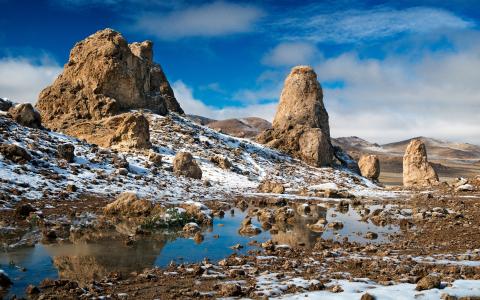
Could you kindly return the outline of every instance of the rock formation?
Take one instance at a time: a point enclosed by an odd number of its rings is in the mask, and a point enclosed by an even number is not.
[[[424,144],[421,140],[417,139],[413,139],[408,145],[403,158],[403,182],[404,186],[409,187],[415,187],[430,186],[440,181],[436,172],[428,161],[427,156],[426,148]]]
[[[333,149],[330,140],[330,135],[328,119],[328,115],[323,103],[323,92],[317,78],[316,74],[312,68],[307,66],[298,66],[293,68],[285,81],[280,99],[280,103],[273,122],[273,128],[264,132],[257,137],[257,141],[263,143],[299,158],[312,165],[317,166],[327,166],[331,164],[333,159]]]
[[[364,155],[359,158],[358,166],[361,172],[361,175],[367,178],[374,180],[378,180],[380,173],[380,164],[379,159],[377,155]]]
[[[179,152],[175,157],[173,163],[173,170],[175,174],[179,176],[183,176],[196,179],[202,179],[202,172],[200,168],[196,162],[191,154],[187,152]]]
[[[35,128],[40,128],[42,127],[40,114],[36,111],[30,103],[23,103],[11,107],[8,112],[16,122],[24,126]]]
[[[64,143],[66,144],[61,144],[57,146],[57,156],[59,159],[63,159],[70,163],[74,161],[75,157],[74,150],[75,152],[75,148],[74,145],[69,143]]]
[[[0,111],[8,111],[12,106],[12,102],[6,99],[0,98]]]
[[[110,29],[104,29],[77,43],[71,51],[69,59],[62,73],[51,86],[47,87],[41,92],[36,107],[40,112],[45,126],[54,130],[59,130],[71,135],[83,138],[88,141],[103,145],[124,141],[124,137],[136,132],[139,127],[148,127],[148,123],[145,118],[134,115],[127,115],[131,109],[148,109],[155,113],[163,115],[170,111],[182,114],[183,111],[175,98],[172,90],[160,65],[153,62],[153,44],[149,41],[138,43],[128,44],[120,33]],[[141,147],[148,146],[148,138],[142,137],[128,146]],[[122,114],[125,115],[119,119],[108,120]],[[148,130],[141,129],[141,134],[147,134]],[[123,129],[116,130],[119,125]],[[104,142],[99,142],[99,137]]]

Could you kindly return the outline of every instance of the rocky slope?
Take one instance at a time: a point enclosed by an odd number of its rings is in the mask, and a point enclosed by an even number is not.
[[[174,203],[188,199],[206,200],[223,198],[227,195],[237,195],[256,194],[258,185],[263,180],[268,179],[284,184],[288,193],[283,197],[300,197],[301,190],[324,183],[336,183],[339,189],[345,188],[357,195],[383,193],[380,189],[361,177],[340,169],[310,167],[302,162],[248,140],[224,135],[212,129],[194,123],[186,118],[176,114],[165,116],[146,114],[150,124],[150,135],[151,149],[126,152],[100,147],[66,135],[45,130],[34,129],[22,126],[5,116],[0,116],[0,145],[12,144],[23,148],[28,156],[23,161],[10,159],[5,151],[0,154],[0,190],[2,206],[7,209],[17,201],[24,199],[46,199],[54,195],[64,199],[74,199],[83,194],[92,194],[110,198],[124,191],[132,190],[153,200],[168,203]],[[182,151],[191,152],[203,172],[202,180],[198,180],[175,176],[173,172],[173,159],[176,153]],[[70,163],[58,157],[58,147],[66,143],[74,145],[75,159]],[[224,169],[213,160],[216,155],[227,158],[232,164],[231,169]],[[162,156],[162,165],[151,161],[153,152]]]

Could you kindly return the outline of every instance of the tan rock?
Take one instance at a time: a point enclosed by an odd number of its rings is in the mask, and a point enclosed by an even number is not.
[[[361,175],[367,178],[374,180],[378,180],[380,173],[380,163],[377,155],[364,155],[362,156],[361,156],[358,162],[358,166],[361,172]]]
[[[47,87],[41,92],[36,107],[40,111],[46,127],[56,130],[64,130],[78,120],[97,120],[133,109],[148,109],[159,114],[165,114],[168,110],[183,113],[160,66],[152,61],[153,53],[151,42],[136,43],[129,45],[120,33],[110,29],[104,29],[77,43],[71,51],[69,59],[62,73],[51,86]]]
[[[430,275],[429,275],[422,278],[417,282],[416,289],[418,291],[427,290],[435,288],[440,288],[441,284],[440,278],[438,276]]]
[[[40,113],[36,111],[30,103],[23,103],[17,105],[10,108],[8,112],[16,122],[24,126],[35,128],[42,128]]]
[[[225,157],[220,155],[216,155],[210,158],[210,160],[215,164],[221,168],[224,169],[231,169],[232,165],[230,161]]]
[[[151,201],[144,199],[140,199],[135,193],[125,192],[118,196],[116,200],[104,207],[104,213],[108,215],[112,215],[131,216],[145,215],[149,214],[153,207],[153,205]]]
[[[175,157],[173,163],[173,170],[176,175],[188,177],[196,179],[202,179],[202,172],[200,168],[196,162],[191,154],[187,152],[179,152]]]
[[[280,183],[267,180],[264,181],[263,180],[257,188],[258,191],[262,193],[269,193],[282,194],[286,191],[285,190],[284,186]]]
[[[331,164],[333,159],[333,149],[330,140],[330,135],[328,119],[328,115],[323,103],[323,92],[321,86],[317,80],[317,76],[312,68],[307,66],[298,66],[293,68],[285,81],[280,99],[280,103],[273,122],[273,128],[265,131],[257,137],[257,141],[297,157],[314,166],[327,166]]]
[[[404,186],[409,187],[415,187],[430,186],[435,184],[439,182],[438,176],[436,172],[428,161],[427,157],[427,153],[425,145],[422,141],[418,139],[413,139],[407,147],[405,154],[403,158],[403,182]]]

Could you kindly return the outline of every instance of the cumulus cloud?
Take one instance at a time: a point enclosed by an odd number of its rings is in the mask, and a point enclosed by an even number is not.
[[[478,122],[480,107],[480,72],[480,57],[477,52],[480,48],[457,52],[431,53],[413,62],[409,57],[394,55],[383,60],[371,59],[361,59],[354,53],[345,54],[323,61],[317,65],[316,69],[320,82],[339,81],[344,82],[344,87],[339,89],[324,88],[325,103],[329,111],[333,136],[357,135],[375,142],[389,142],[419,136],[426,136],[449,140],[465,141],[480,144],[480,134]]]
[[[175,95],[181,106],[187,114],[193,114],[219,120],[222,119],[248,117],[255,116],[264,118],[271,121],[275,112],[277,104],[275,103],[261,104],[253,104],[240,107],[233,106],[221,108],[206,105],[200,100],[195,98],[193,94],[193,90],[182,81],[177,79],[172,85]]]
[[[55,63],[48,59],[43,59],[38,63],[26,58],[2,58],[0,61],[0,97],[3,97],[11,99],[17,102],[27,102],[34,103],[37,101],[39,92],[48,85],[51,84],[61,71],[61,67]]]
[[[395,9],[387,7],[383,7],[361,10],[349,10],[337,12],[326,12],[315,13],[315,7],[310,6],[302,9],[298,12],[299,18],[287,18],[273,25],[279,30],[286,27],[289,29],[288,34],[282,36],[282,38],[291,39],[300,39],[318,42],[351,43],[365,40],[380,39],[403,33],[426,33],[439,30],[452,29],[462,29],[473,27],[476,23],[464,19],[444,9],[428,7],[413,7],[405,9]]]
[[[290,66],[302,64],[308,64],[319,54],[315,46],[309,43],[301,42],[285,42],[281,43],[271,50],[263,57],[262,62],[267,65],[274,66]]]
[[[190,6],[183,8],[174,10],[166,14],[159,12],[145,13],[137,16],[133,28],[138,31],[153,35],[161,39],[176,39],[186,37],[198,36],[209,37],[248,32],[253,30],[255,24],[263,14],[262,10],[256,6],[219,1],[195,6]]]

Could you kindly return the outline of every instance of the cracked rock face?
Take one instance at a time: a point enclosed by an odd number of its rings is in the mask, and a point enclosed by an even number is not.
[[[124,144],[130,144],[134,147],[146,148],[149,139],[141,136],[131,143],[124,143],[123,138],[132,132],[128,127],[122,132],[116,132],[117,128],[108,127],[107,139],[101,139],[99,143],[97,137],[105,134],[105,128],[99,128],[106,124],[115,123],[119,119],[111,119],[131,110],[146,109],[158,114],[164,115],[170,111],[183,114],[183,111],[175,98],[169,83],[160,65],[153,62],[153,45],[150,41],[128,44],[120,33],[110,29],[104,29],[77,43],[71,51],[69,59],[62,73],[51,86],[44,89],[40,94],[36,107],[40,112],[44,126],[54,130],[58,130],[94,143],[105,144],[113,140],[119,140]],[[136,121],[132,124],[144,124],[132,113],[126,120]],[[146,131],[142,129],[141,133],[148,133],[148,121]]]
[[[403,182],[404,186],[409,187],[419,187],[430,186],[435,184],[439,182],[438,176],[436,172],[428,161],[427,157],[427,153],[425,145],[422,141],[418,139],[414,139],[408,144],[403,160]]]
[[[323,103],[323,92],[320,84],[317,80],[317,75],[311,67],[305,66],[298,66],[293,68],[285,81],[280,99],[280,103],[273,121],[273,128],[265,131],[256,138],[259,142],[278,149],[301,159],[310,165],[319,166],[326,166],[331,165],[333,158],[333,148],[331,144],[328,118],[328,114]]]

